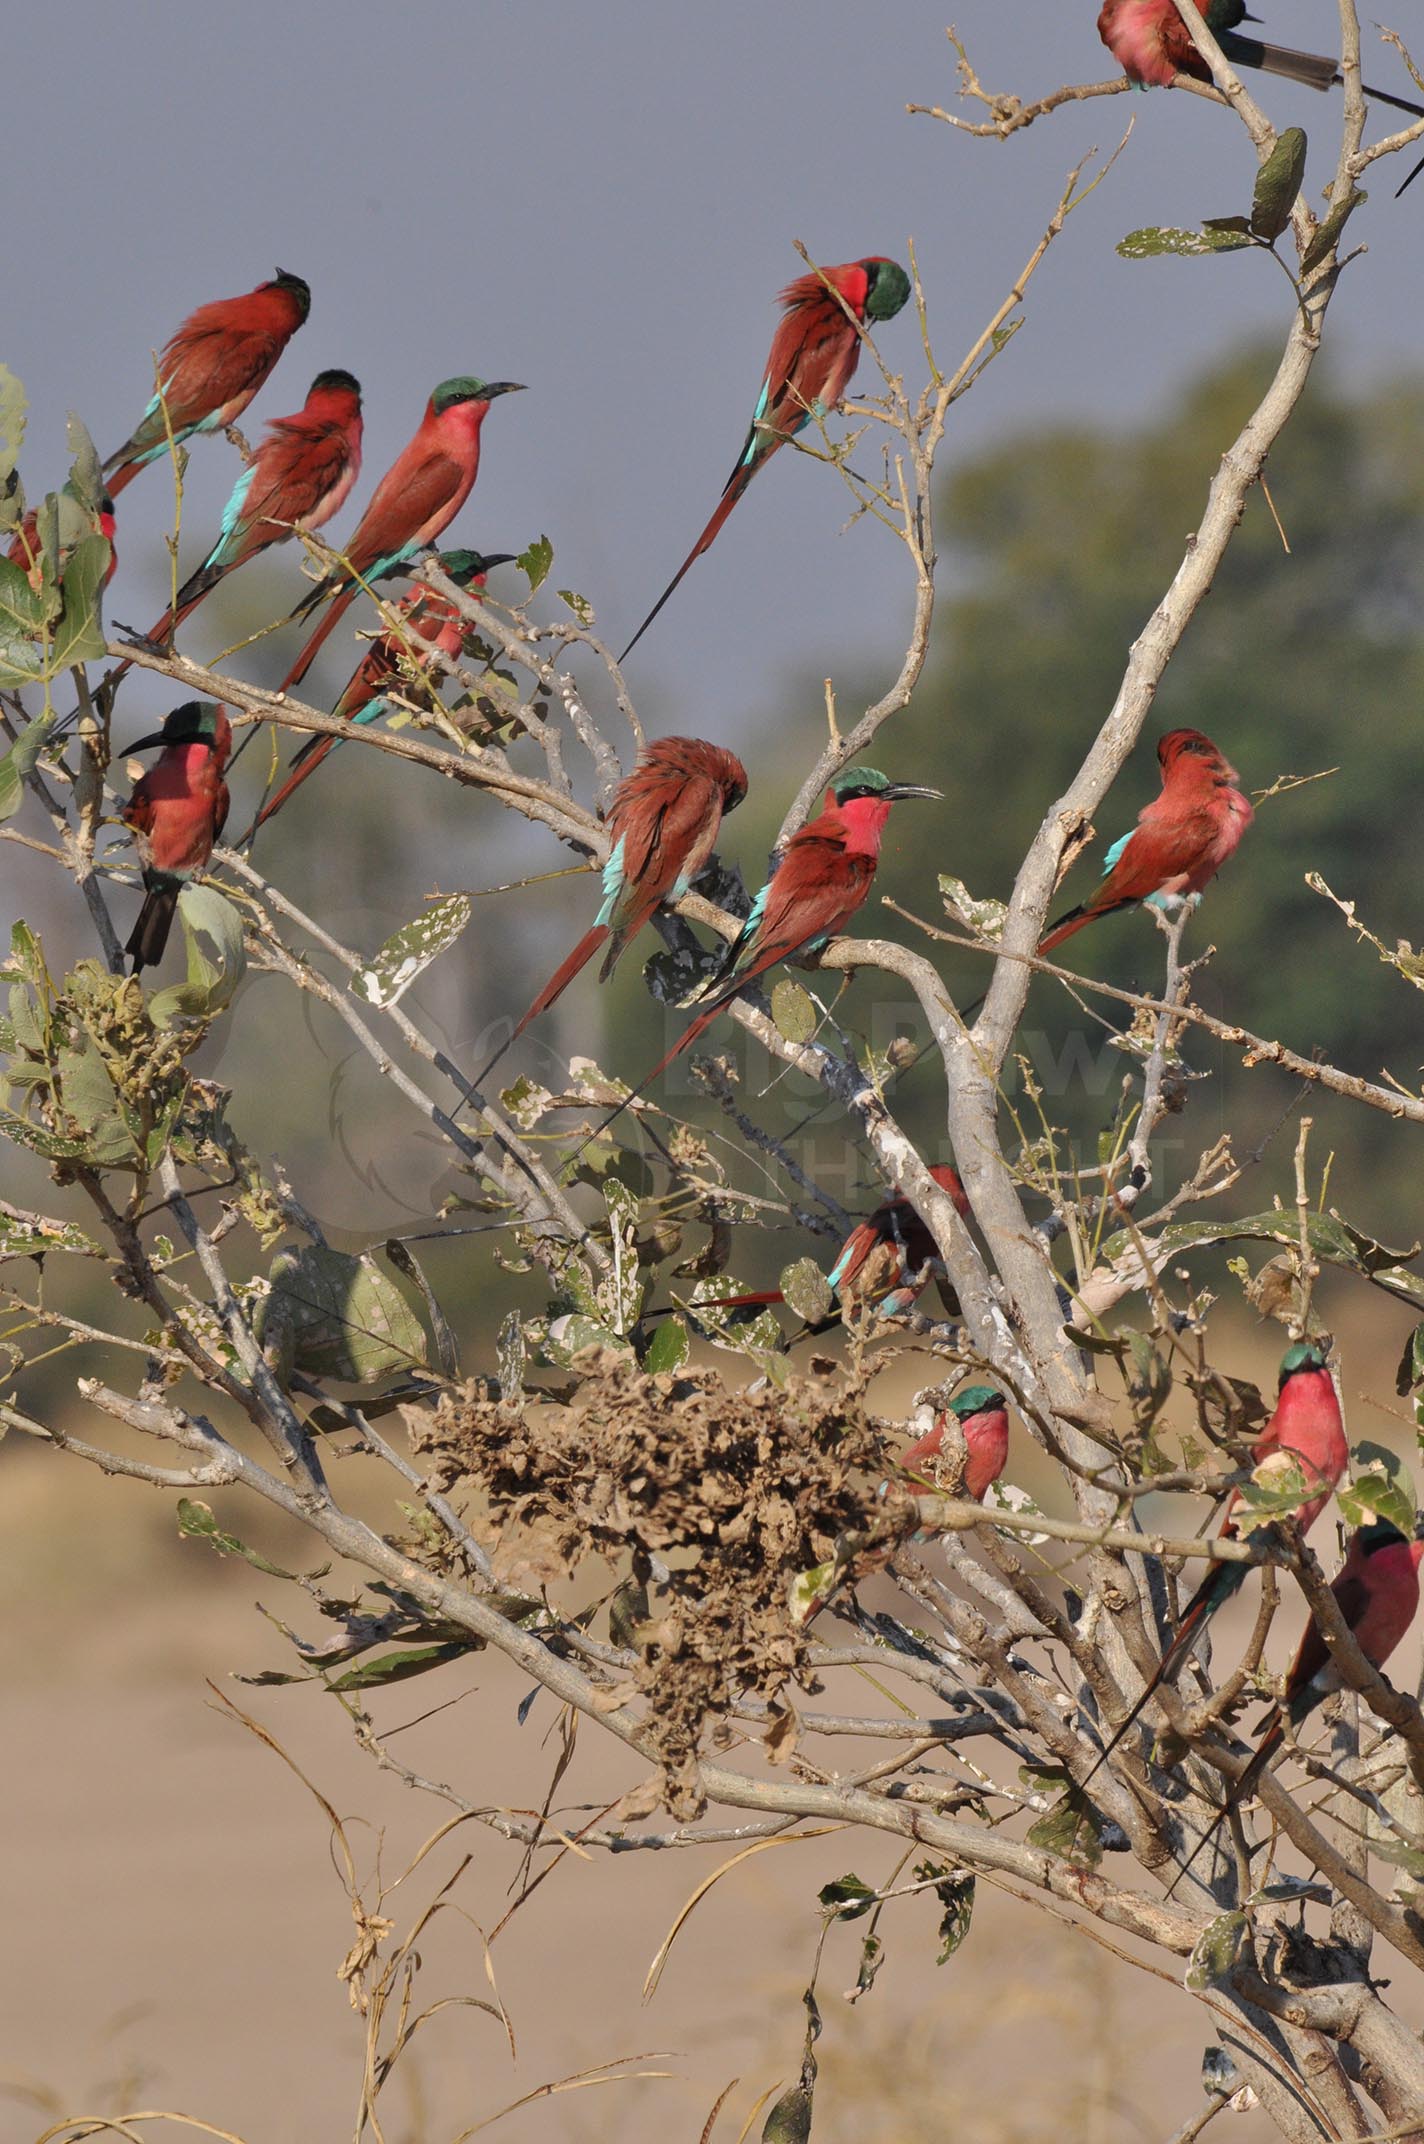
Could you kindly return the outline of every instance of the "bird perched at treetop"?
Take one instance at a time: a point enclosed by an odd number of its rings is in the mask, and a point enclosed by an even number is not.
[[[197,433],[221,430],[237,421],[272,370],[291,337],[309,316],[311,290],[303,279],[278,268],[273,279],[240,296],[203,305],[185,319],[166,344],[159,360],[160,391],[151,399],[135,432],[103,465],[115,498],[142,467],[168,451],[169,429],[176,444]]]
[[[1098,35],[1131,81],[1142,87],[1170,87],[1180,73],[1210,83],[1211,69],[1198,51],[1173,0],[1104,0],[1098,18]],[[1248,12],[1244,0],[1201,0],[1200,12],[1228,60],[1325,91],[1343,81],[1337,60],[1297,51],[1238,34],[1238,25],[1259,19]],[[1424,116],[1424,108],[1400,97],[1365,86],[1366,95],[1414,116]]]
[[[755,474],[784,442],[837,405],[855,371],[861,348],[860,330],[868,323],[889,320],[903,308],[912,288],[905,270],[893,260],[874,256],[805,274],[780,293],[784,316],[774,337],[746,441],[716,509],[694,547],[618,659],[625,660],[697,558],[708,549]]]
[[[1091,899],[1058,918],[1038,946],[1042,956],[1098,918],[1144,901],[1165,910],[1200,893],[1234,852],[1255,814],[1249,800],[1235,785],[1238,775],[1211,741],[1196,729],[1177,729],[1162,736],[1157,748],[1162,784],[1161,793],[1139,815],[1136,829],[1113,844],[1104,855],[1101,883]]]
[[[164,952],[179,894],[186,883],[205,869],[227,816],[229,800],[223,772],[231,746],[231,727],[224,707],[193,700],[170,712],[159,731],[129,746],[131,754],[162,746],[159,759],[136,785],[121,817],[135,832],[147,895],[125,950],[132,956],[132,973],[158,962]]]

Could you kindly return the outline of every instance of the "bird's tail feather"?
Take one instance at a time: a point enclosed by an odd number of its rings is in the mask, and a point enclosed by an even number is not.
[[[1219,39],[1226,58],[1322,91],[1328,90],[1339,78],[1337,65],[1334,59],[1281,47],[1252,38],[1229,33]]]
[[[552,1005],[610,935],[608,925],[594,925],[578,942],[538,994],[502,1043],[470,1083],[477,1090],[482,1089],[488,1076],[518,1038],[537,1017]]]
[[[1127,1714],[1117,1727],[1081,1783],[1084,1789],[1120,1744],[1160,1685],[1170,1677],[1186,1658],[1205,1623],[1215,1611],[1240,1585],[1240,1577],[1235,1575],[1241,1567],[1229,1564],[1218,1564],[1213,1566],[1183,1612],[1175,1632],[1158,1664]]]
[[[178,881],[164,880],[150,887],[125,949],[132,958],[132,973],[137,974],[142,968],[155,965],[161,960],[166,947],[181,887]]]
[[[695,560],[709,548],[741,496],[754,471],[753,467],[739,465],[714,512],[695,545],[619,657],[619,663],[624,662],[675,591]]]

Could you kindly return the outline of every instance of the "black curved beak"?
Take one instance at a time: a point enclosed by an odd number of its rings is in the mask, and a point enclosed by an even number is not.
[[[133,742],[124,748],[124,757],[146,750],[165,746],[171,741],[161,732]]]
[[[936,787],[915,784],[891,783],[881,793],[884,798],[894,801],[918,798],[932,800],[942,800],[944,793]]]
[[[527,391],[523,383],[502,381],[485,384],[482,391],[482,399],[491,400],[511,392]]]

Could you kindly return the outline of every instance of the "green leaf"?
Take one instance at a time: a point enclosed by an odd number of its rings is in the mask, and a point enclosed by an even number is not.
[[[588,599],[574,591],[560,588],[557,592],[561,599],[573,612],[582,626],[589,629],[595,621],[595,611]]]
[[[1396,1376],[1396,1391],[1402,1397],[1424,1382],[1424,1324],[1414,1327],[1407,1341]]]
[[[1008,910],[1006,903],[991,898],[979,899],[974,898],[962,880],[947,874],[941,874],[938,879],[939,889],[948,910],[978,935],[997,941],[1001,936]]]
[[[813,2110],[813,2089],[797,2083],[779,2098],[769,2115],[762,2131],[762,2144],[807,2144],[811,2135]]]
[[[1184,1984],[1190,1992],[1201,1993],[1228,1979],[1245,1943],[1248,1925],[1247,1913],[1238,1910],[1219,1915],[1208,1924],[1192,1950]]]
[[[435,1342],[438,1365],[443,1375],[453,1381],[460,1377],[460,1362],[457,1342],[441,1305],[422,1268],[405,1243],[394,1237],[386,1240],[382,1248],[392,1265],[416,1286],[423,1300]]]
[[[46,669],[52,677],[82,662],[101,660],[107,651],[101,617],[102,591],[112,552],[106,537],[96,532],[84,536],[73,548],[66,563],[61,584],[63,608],[55,624]]]
[[[10,750],[0,760],[0,822],[7,820],[17,812],[23,800],[25,778],[33,767],[57,719],[56,710],[50,709],[26,727]]]
[[[1373,1518],[1385,1519],[1410,1538],[1417,1518],[1411,1477],[1396,1453],[1383,1445],[1365,1441],[1351,1449],[1351,1482],[1337,1491],[1338,1503],[1347,1523],[1353,1527],[1368,1523]]]
[[[0,1214],[0,1262],[15,1258],[41,1256],[53,1251],[69,1251],[91,1256],[103,1256],[99,1246],[73,1224],[54,1222],[40,1217],[25,1221]]]
[[[246,969],[242,917],[234,905],[213,887],[188,884],[180,891],[177,912],[184,934],[187,962],[187,981],[155,993],[148,1001],[147,1011],[155,1026],[167,1030],[178,1017],[209,1019],[228,1005]],[[205,942],[211,946],[215,960],[204,949]]]
[[[1256,178],[1249,229],[1258,238],[1272,244],[1287,227],[1304,179],[1307,154],[1307,137],[1299,127],[1289,127],[1279,135],[1275,148],[1260,168]]]
[[[552,544],[546,535],[540,535],[514,562],[528,576],[530,596],[536,592],[547,576],[552,566],[554,551]]]
[[[808,1043],[816,1032],[818,1017],[814,1001],[803,986],[789,978],[783,978],[774,985],[771,1002],[773,1021],[779,1033],[789,1042],[798,1046]]]
[[[299,1575],[282,1568],[219,1527],[213,1512],[207,1504],[184,1497],[179,1499],[176,1509],[179,1532],[186,1537],[205,1540],[221,1555],[238,1555],[264,1574],[285,1580],[295,1580]]]
[[[846,1921],[853,1920],[870,1911],[878,1901],[879,1894],[852,1872],[827,1884],[817,1892],[821,1907],[833,1913],[835,1918]]]
[[[1350,216],[1369,199],[1367,192],[1353,187],[1348,196],[1326,216],[1306,250],[1301,263],[1301,276],[1306,276],[1316,268],[1335,247]]]
[[[366,1384],[398,1368],[423,1365],[427,1359],[425,1334],[404,1294],[369,1255],[355,1256],[320,1245],[281,1252],[271,1265],[269,1293],[259,1305],[253,1326],[262,1347],[272,1349],[282,1366],[351,1383]]]
[[[1419,1253],[1419,1244],[1405,1250],[1387,1247],[1332,1214],[1309,1213],[1306,1230],[1311,1256],[1363,1276],[1394,1296],[1424,1308],[1424,1279],[1403,1269]],[[1240,1240],[1261,1240],[1298,1248],[1301,1234],[1296,1214],[1276,1210],[1235,1221],[1207,1221],[1172,1224],[1153,1237],[1159,1251],[1171,1257],[1184,1250]],[[1100,1255],[1105,1264],[1130,1254],[1133,1238],[1122,1230],[1105,1242]]]
[[[1267,1456],[1259,1471],[1264,1478],[1245,1482],[1239,1487],[1234,1529],[1241,1538],[1248,1539],[1256,1529],[1280,1517],[1291,1515],[1320,1490],[1318,1480],[1308,1473],[1298,1457],[1282,1449]]]
[[[67,416],[66,431],[67,446],[72,458],[69,481],[75,496],[91,513],[97,510],[105,489],[101,461],[87,428],[73,411]]]
[[[458,939],[471,919],[472,903],[465,894],[454,894],[430,903],[422,913],[394,933],[353,977],[349,988],[362,1000],[379,1008],[392,1007],[435,959]]]
[[[17,466],[19,453],[25,436],[27,413],[27,398],[21,383],[5,364],[0,363],[0,491],[4,490]]]
[[[818,1325],[829,1315],[835,1304],[834,1293],[816,1261],[808,1257],[793,1262],[783,1269],[779,1283],[786,1304],[809,1325]]]
[[[645,1353],[643,1367],[648,1374],[664,1374],[673,1372],[680,1368],[687,1359],[690,1351],[690,1341],[686,1327],[680,1318],[669,1317],[660,1324]]]
[[[1198,257],[1239,249],[1251,245],[1251,240],[1235,231],[1212,232],[1208,230],[1196,231],[1170,227],[1144,227],[1128,234],[1117,244],[1116,251],[1124,259],[1135,260],[1161,256]]]
[[[972,1874],[954,1871],[945,1866],[927,1861],[916,1866],[913,1873],[917,1881],[933,1881],[936,1893],[944,1910],[939,1932],[941,1947],[936,1960],[937,1965],[943,1965],[962,1944],[969,1931],[975,1899],[976,1879]]]
[[[450,1642],[392,1652],[354,1667],[332,1680],[328,1685],[332,1690],[341,1693],[372,1688],[409,1679],[480,1648],[481,1640],[469,1644]]]

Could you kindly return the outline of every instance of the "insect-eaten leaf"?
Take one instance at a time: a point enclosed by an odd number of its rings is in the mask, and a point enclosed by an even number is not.
[[[529,582],[529,594],[534,594],[546,578],[553,564],[554,552],[552,544],[546,535],[540,534],[514,562],[526,575]]]
[[[1231,229],[1219,231],[1204,229],[1197,231],[1172,227],[1144,227],[1127,234],[1115,247],[1119,255],[1130,261],[1162,256],[1201,257],[1249,247],[1253,242],[1244,230]]]
[[[426,1334],[404,1294],[369,1254],[352,1255],[317,1245],[281,1252],[271,1267],[269,1290],[257,1309],[253,1326],[260,1344],[275,1359],[280,1374],[297,1368],[312,1376],[365,1385],[393,1371],[426,1364]]]
[[[1337,1491],[1340,1510],[1349,1525],[1358,1527],[1377,1518],[1390,1522],[1408,1537],[1413,1535],[1416,1518],[1415,1500],[1409,1474],[1397,1454],[1383,1445],[1367,1441],[1351,1449],[1352,1480]]]
[[[937,1965],[943,1965],[962,1944],[969,1931],[975,1901],[976,1879],[972,1874],[955,1871],[944,1865],[927,1861],[916,1865],[913,1874],[918,1882],[932,1882],[943,1911],[939,1932],[940,1949],[936,1959]]]
[[[1274,243],[1289,225],[1293,208],[1304,179],[1307,154],[1307,137],[1301,128],[1291,127],[1282,131],[1271,154],[1259,169],[1256,180],[1249,228],[1255,237],[1268,243]]]
[[[371,959],[353,975],[350,986],[353,994],[380,1009],[393,1007],[431,963],[460,937],[470,920],[473,905],[465,894],[452,894],[429,904],[424,911],[390,936]]]
[[[1185,1979],[1185,1988],[1194,1993],[1204,1993],[1213,1986],[1227,1980],[1240,1954],[1248,1929],[1248,1916],[1240,1910],[1219,1915],[1208,1924],[1192,1950]]]
[[[1020,1779],[1040,1789],[1062,1786],[1066,1789],[1058,1804],[1032,1825],[1026,1835],[1027,1843],[1067,1861],[1094,1867],[1103,1859],[1103,1844],[1094,1808],[1088,1798],[1062,1769],[1051,1767],[1020,1767]]]
[[[560,598],[570,609],[584,628],[591,628],[595,621],[595,613],[593,605],[582,595],[570,589],[559,589],[557,592]]]
[[[809,1326],[818,1326],[830,1315],[835,1306],[835,1296],[829,1283],[814,1259],[808,1257],[794,1261],[782,1270],[779,1285],[786,1304]]]
[[[870,1911],[878,1901],[879,1894],[852,1872],[821,1887],[818,1893],[819,1903],[832,1917],[845,1921],[853,1920]]]
[[[937,881],[946,909],[979,936],[997,941],[1001,937],[1007,914],[1007,904],[991,898],[976,899],[961,879],[942,873]]]

